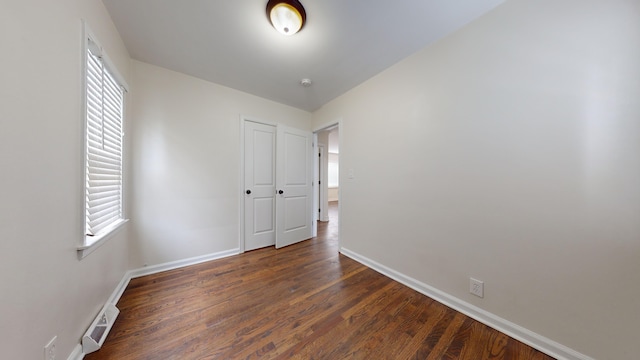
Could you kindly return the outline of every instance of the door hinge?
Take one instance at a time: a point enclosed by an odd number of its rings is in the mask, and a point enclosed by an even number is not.
[[[321,157],[321,153],[318,153],[318,156]]]
[[[318,181],[318,184],[321,184],[321,181]]]
[[[318,209],[318,212],[321,212],[321,209]]]

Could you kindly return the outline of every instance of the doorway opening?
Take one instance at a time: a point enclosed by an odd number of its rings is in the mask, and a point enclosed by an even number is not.
[[[315,177],[315,182],[318,186],[314,193],[314,204],[318,204],[314,208],[317,232],[327,232],[323,235],[329,238],[335,238],[339,244],[340,212],[340,178],[339,174],[340,168],[340,128],[339,123],[335,123],[314,132],[314,136],[317,150],[316,159],[318,160],[316,164],[314,173]]]

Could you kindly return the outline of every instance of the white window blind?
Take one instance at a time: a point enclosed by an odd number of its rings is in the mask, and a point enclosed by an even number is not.
[[[86,59],[86,177],[85,182],[86,219],[85,230],[87,236],[99,236],[123,220],[123,187],[122,183],[123,127],[124,89],[105,65],[99,48],[90,39]]]

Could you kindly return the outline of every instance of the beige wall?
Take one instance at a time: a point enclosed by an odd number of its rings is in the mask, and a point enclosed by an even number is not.
[[[100,0],[71,0],[49,1],[24,0],[20,1],[1,1],[0,19],[0,153],[0,359],[43,359],[43,346],[57,334],[57,358],[65,360],[129,267],[127,251],[127,228],[83,260],[78,260],[76,248],[82,240],[83,199],[82,188],[83,127],[82,102],[82,30],[81,19],[85,19],[118,69],[128,81],[130,57]]]
[[[240,163],[240,115],[303,129],[310,130],[311,117],[310,113],[145,63],[134,61],[133,81],[136,89],[133,112],[133,168],[132,211],[134,236],[132,246],[137,266],[157,264],[236,249],[239,245]]]
[[[633,0],[597,1],[512,0],[460,31],[410,57],[314,112],[313,127],[341,118],[341,240],[343,247],[585,354],[598,359],[636,359],[640,350],[637,327],[640,317],[640,100],[640,2]],[[485,281],[485,299],[474,297],[468,293],[470,275]],[[355,178],[347,179],[347,169],[353,169]],[[371,193],[379,200],[371,203]]]

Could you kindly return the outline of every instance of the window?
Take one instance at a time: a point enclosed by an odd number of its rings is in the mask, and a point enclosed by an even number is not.
[[[97,243],[125,222],[123,207],[123,132],[125,88],[117,73],[103,53],[101,48],[89,34],[86,38],[85,67],[86,71],[85,76],[85,182],[85,239],[81,251]]]

